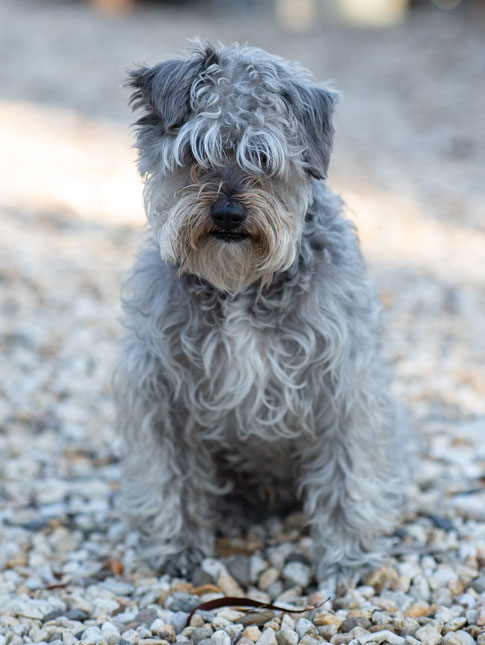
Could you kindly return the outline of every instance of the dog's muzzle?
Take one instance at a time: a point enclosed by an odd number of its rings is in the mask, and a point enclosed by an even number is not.
[[[241,241],[247,237],[247,233],[242,230],[242,226],[247,216],[246,208],[240,203],[228,197],[224,197],[213,204],[210,212],[211,218],[216,228],[211,233],[211,235],[225,241]]]

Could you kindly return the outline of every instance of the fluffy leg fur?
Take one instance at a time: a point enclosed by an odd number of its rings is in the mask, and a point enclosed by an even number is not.
[[[202,445],[189,445],[184,439],[184,434],[177,422],[177,415],[169,406],[160,364],[147,350],[142,354],[143,343],[139,337],[134,336],[131,343],[126,346],[123,360],[117,370],[115,381],[118,403],[118,424],[123,433],[125,442],[124,471],[122,494],[124,509],[130,519],[140,530],[146,556],[153,565],[173,574],[186,574],[204,557],[213,552],[215,515],[211,503],[212,495],[224,493],[224,487],[216,484],[212,476],[213,468],[211,456]]]
[[[302,444],[298,457],[301,463],[299,487],[304,503],[305,516],[310,527],[313,540],[312,558],[317,579],[323,580],[330,575],[342,574],[348,575],[357,570],[378,564],[382,558],[377,537],[390,527],[390,512],[393,486],[391,480],[383,423],[388,415],[383,414],[387,402],[372,389],[372,374],[368,374],[360,391],[342,393],[341,399],[326,411],[325,429],[315,441]]]

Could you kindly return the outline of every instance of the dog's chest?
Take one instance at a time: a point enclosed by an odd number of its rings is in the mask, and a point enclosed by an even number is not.
[[[258,326],[258,322],[248,309],[247,304],[242,300],[229,300],[224,302],[222,309],[223,315],[219,328],[215,331],[212,341],[215,346],[214,363],[206,374],[212,380],[217,375],[219,396],[223,395],[240,404],[252,393],[263,392],[271,379],[271,367],[267,352],[268,348],[268,343],[272,342],[271,335],[274,330],[269,328],[263,330]]]
[[[270,337],[275,330],[271,327],[262,328],[257,319],[249,310],[245,301],[229,301],[224,302],[223,309],[223,318],[220,329],[219,346],[220,352],[225,359],[226,370],[238,372],[239,380],[250,380],[256,385],[261,386],[265,384],[270,372],[267,357],[267,348]]]
[[[303,376],[301,350],[290,343],[291,339],[269,315],[257,315],[243,298],[224,300],[219,324],[208,328],[200,348],[200,362],[202,369],[196,395],[198,420],[207,428],[208,436],[221,440],[245,439],[256,436],[263,440],[292,439],[300,432],[303,410],[308,408],[307,396],[302,387]]]

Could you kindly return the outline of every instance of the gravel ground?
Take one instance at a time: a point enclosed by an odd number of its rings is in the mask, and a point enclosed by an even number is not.
[[[485,644],[485,328],[483,314],[485,298],[485,131],[483,109],[485,94],[485,24],[479,14],[423,12],[403,25],[383,31],[365,31],[317,22],[306,35],[283,33],[266,17],[198,15],[191,11],[144,7],[129,18],[100,17],[83,4],[4,0],[0,6],[0,138],[1,212],[0,265],[1,377],[0,390],[0,643],[169,643],[185,641],[207,645],[316,645],[322,643]],[[387,314],[386,352],[396,365],[395,391],[413,412],[421,449],[413,497],[396,533],[388,538],[390,557],[385,566],[353,584],[340,585],[322,607],[306,614],[222,609],[199,613],[185,629],[187,614],[197,603],[223,595],[242,595],[299,608],[323,602],[328,592],[313,581],[308,560],[309,539],[296,515],[248,529],[246,534],[219,538],[217,559],[205,560],[189,580],[171,579],[152,570],[137,557],[137,535],[124,527],[115,506],[120,482],[119,444],[114,423],[109,379],[117,352],[120,282],[131,263],[143,225],[139,184],[134,170],[125,91],[121,89],[124,69],[136,61],[154,62],[183,46],[186,38],[197,32],[212,39],[247,40],[304,63],[320,78],[333,77],[346,96],[338,116],[339,131],[330,182],[347,200]]]

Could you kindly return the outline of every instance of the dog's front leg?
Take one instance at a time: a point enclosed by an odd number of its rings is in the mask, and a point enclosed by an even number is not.
[[[326,412],[326,428],[316,437],[305,442],[301,449],[299,489],[304,501],[304,509],[307,521],[311,528],[314,568],[317,578],[322,582],[327,576],[355,574],[358,570],[378,563],[381,558],[377,538],[389,525],[393,485],[389,470],[387,448],[388,416],[382,411],[386,408],[369,390],[350,396],[339,406],[332,405]]]
[[[174,575],[185,574],[205,557],[213,553],[214,520],[213,499],[216,486],[212,478],[213,470],[210,457],[202,449],[184,446],[183,442],[174,443],[173,439],[163,435],[163,422],[141,441],[129,442],[124,462],[124,481],[126,508],[142,535],[146,554],[152,565]]]
[[[224,487],[217,483],[211,455],[203,445],[193,445],[197,440],[197,431],[190,432],[190,413],[175,403],[169,394],[169,388],[160,376],[160,364],[151,357],[141,357],[136,344],[134,349],[129,347],[118,369],[115,382],[118,402],[118,425],[124,436],[124,449],[122,489],[123,510],[141,534],[145,555],[153,565],[171,573],[185,573],[203,558],[213,553],[214,515],[212,501],[216,495],[224,493]]]

